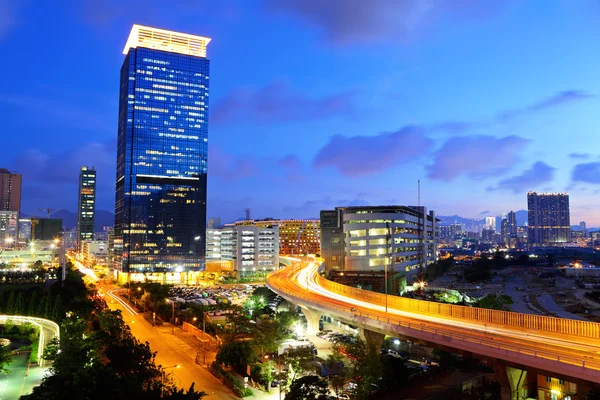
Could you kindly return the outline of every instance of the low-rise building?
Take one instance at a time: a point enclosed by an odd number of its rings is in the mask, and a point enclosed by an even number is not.
[[[83,257],[83,261],[84,265],[89,266],[93,266],[97,265],[106,266],[108,265],[108,241],[89,240],[85,240],[81,242],[81,253]]]

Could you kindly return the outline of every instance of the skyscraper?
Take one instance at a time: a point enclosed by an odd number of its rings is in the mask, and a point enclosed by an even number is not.
[[[78,250],[81,250],[81,242],[87,240],[93,240],[94,236],[95,211],[96,191],[96,172],[93,166],[90,170],[90,168],[82,165],[80,172],[79,181],[78,202],[77,225],[77,246]]]
[[[126,56],[121,69],[117,161],[115,219],[115,267],[123,273],[173,272],[168,279],[179,280],[189,279],[177,273],[202,270],[205,265],[206,185],[208,134],[209,61],[205,56],[209,38],[134,25],[123,52]]]
[[[496,230],[496,217],[486,217],[485,219],[486,229],[494,231]]]
[[[527,196],[528,200],[528,241],[530,245],[539,245],[565,243],[570,241],[570,229],[569,196],[567,193],[545,193],[529,192]]]
[[[517,225],[516,214],[512,211],[511,210],[508,214],[508,232],[511,237],[516,237],[517,235],[518,223]]]
[[[22,175],[14,173],[12,173],[6,169],[0,167],[0,211],[15,211],[20,214],[21,198]]]

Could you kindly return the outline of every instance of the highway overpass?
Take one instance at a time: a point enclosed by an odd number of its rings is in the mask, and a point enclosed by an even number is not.
[[[492,361],[500,372],[499,380],[503,388],[503,399],[511,399],[519,384],[510,380],[516,379],[506,367],[513,367],[545,374],[574,382],[589,382],[600,383],[600,324],[591,322],[484,309],[411,299],[363,290],[339,284],[323,278],[318,272],[321,260],[314,260],[276,271],[267,276],[268,287],[291,302],[300,306],[307,318],[309,332],[317,330],[320,317],[324,314],[359,327],[367,340],[382,340],[384,334],[415,339],[431,346],[472,354]]]

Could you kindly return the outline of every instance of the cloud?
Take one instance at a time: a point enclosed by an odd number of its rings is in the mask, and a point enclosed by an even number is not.
[[[481,212],[480,215],[485,215],[490,213],[490,211],[488,210]]]
[[[480,179],[505,172],[517,161],[519,153],[529,140],[515,135],[499,138],[483,135],[451,137],[434,155],[433,163],[427,167],[429,178],[437,180],[450,181],[462,175],[475,179]]]
[[[475,0],[404,0],[400,1],[378,0],[329,0],[325,1],[315,0],[265,0],[265,11],[272,13],[283,13],[290,14],[319,28],[324,34],[328,41],[337,45],[353,45],[357,43],[394,42],[407,42],[427,31],[439,20],[443,17],[460,18],[485,18],[495,13],[499,9],[503,2],[479,2]]]
[[[370,204],[358,195],[353,198],[345,199],[335,199],[329,196],[325,196],[319,199],[306,201],[300,205],[286,206],[282,208],[281,213],[283,215],[288,215],[292,218],[319,218],[320,212],[321,210],[332,209],[336,207],[353,206],[365,206]]]
[[[257,168],[255,160],[249,156],[241,156],[235,157],[225,152],[218,146],[213,145],[209,147],[208,172],[208,177],[216,177],[226,181],[234,181],[250,177],[256,174]]]
[[[572,182],[582,182],[596,184],[600,184],[600,162],[591,162],[589,163],[585,163],[577,164],[574,168],[572,172]]]
[[[275,82],[259,89],[251,88],[241,88],[231,93],[216,103],[210,115],[210,123],[221,123],[239,120],[251,120],[263,123],[288,122],[329,118],[335,116],[344,116],[349,117],[354,115],[353,92],[340,93],[315,99],[306,97],[296,92],[285,83]]]
[[[595,96],[583,91],[571,89],[559,92],[553,95],[521,109],[508,110],[498,114],[497,119],[498,122],[507,122],[522,116],[543,111],[550,109],[592,98]]]
[[[35,148],[30,148],[25,150],[9,163],[10,169],[23,175],[23,211],[33,211],[40,206],[55,208],[65,208],[73,210],[77,203],[77,187],[80,167],[85,165],[90,167],[94,166],[97,172],[98,206],[110,209],[114,206],[114,191],[116,156],[116,144],[114,140],[103,142],[87,142],[73,149],[54,154]]]
[[[590,156],[590,154],[586,153],[570,153],[569,156],[570,158],[577,159],[588,159]]]
[[[541,184],[551,181],[553,178],[555,169],[542,161],[539,161],[535,163],[528,169],[524,171],[519,175],[501,180],[495,188],[488,188],[488,190],[511,190],[516,194],[525,192],[533,189]]]
[[[396,132],[384,133],[374,136],[360,136],[346,137],[339,135],[332,136],[327,144],[319,150],[313,162],[314,166],[319,168],[326,167],[335,167],[343,176],[355,177],[362,176],[382,171],[399,164],[412,161],[420,157],[432,147],[433,141],[425,136],[421,128],[413,126],[406,126]]]
[[[278,161],[277,165],[283,169],[285,173],[285,177],[288,182],[296,183],[305,182],[308,180],[304,172],[304,165],[300,159],[296,155],[288,154]]]

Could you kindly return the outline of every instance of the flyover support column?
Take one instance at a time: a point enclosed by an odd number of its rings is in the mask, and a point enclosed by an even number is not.
[[[374,347],[378,351],[381,349],[385,336],[384,334],[377,332],[365,329],[360,327],[359,332],[360,337],[366,342],[369,347]]]
[[[301,306],[301,310],[307,321],[307,334],[312,335],[316,335],[319,331],[319,322],[321,318],[321,312],[307,307]]]
[[[493,364],[494,373],[500,384],[501,392],[500,400],[516,400],[527,397],[529,391],[536,385],[535,380],[537,378],[536,374],[530,374],[528,371],[506,366],[506,365],[497,360]]]

